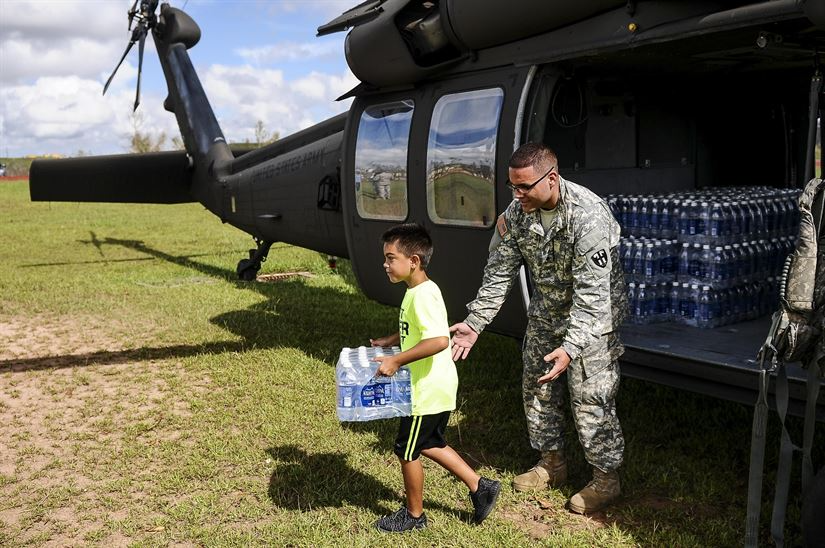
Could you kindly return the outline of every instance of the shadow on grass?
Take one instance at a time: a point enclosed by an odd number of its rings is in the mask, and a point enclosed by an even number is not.
[[[345,503],[366,509],[378,515],[388,514],[398,509],[398,505],[392,502],[390,507],[381,501],[398,500],[398,493],[374,478],[349,466],[346,455],[342,453],[309,454],[301,448],[291,445],[269,448],[266,452],[275,460],[280,462],[273,471],[269,481],[268,495],[275,505],[284,508],[309,511],[321,507],[342,507]],[[466,521],[470,519],[471,514],[427,500],[426,504],[428,508],[436,508],[448,514],[453,514],[459,519]]]
[[[100,351],[78,354],[70,354],[32,358],[0,360],[0,372],[7,371],[15,373],[35,370],[90,366],[91,365],[119,365],[148,360],[160,360],[172,358],[182,358],[202,354],[230,352],[238,352],[245,349],[245,343],[229,341],[196,345],[177,345],[162,347],[146,347],[116,351]]]

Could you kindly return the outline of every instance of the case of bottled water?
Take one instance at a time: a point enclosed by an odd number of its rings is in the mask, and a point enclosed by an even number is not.
[[[376,376],[379,363],[372,360],[379,356],[390,356],[401,352],[400,347],[391,347],[387,348],[362,346],[357,348],[342,348],[336,367],[337,402],[337,413],[339,421],[366,421],[405,416],[409,416],[412,410],[410,373],[407,367],[401,367],[392,377]]]

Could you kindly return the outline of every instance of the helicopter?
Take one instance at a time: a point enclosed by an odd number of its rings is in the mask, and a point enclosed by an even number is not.
[[[513,0],[505,5],[491,0],[366,0],[317,29],[318,35],[346,31],[345,58],[360,83],[339,99],[353,98],[349,111],[253,151],[235,151],[227,142],[187,52],[200,41],[201,29],[183,10],[155,0],[136,0],[128,14],[132,34],[121,63],[135,43],[139,49],[137,109],[145,39],[151,34],[169,91],[162,106],[176,117],[186,150],[179,151],[33,161],[30,173],[31,200],[165,204],[199,202],[223,221],[251,235],[256,245],[235,267],[240,280],[254,280],[273,243],[283,242],[350,260],[357,284],[368,298],[396,306],[401,300],[400,288],[384,283],[379,236],[398,222],[420,222],[436,241],[437,256],[428,273],[440,283],[450,318],[463,319],[466,306],[476,295],[497,216],[513,199],[505,185],[509,155],[518,145],[532,141],[546,142],[558,155],[560,173],[600,194],[654,194],[765,185],[785,190],[799,189],[814,176],[816,137],[823,112],[821,64],[825,45],[825,2],[818,0],[731,0],[691,1],[599,0],[549,3],[544,0]],[[693,334],[690,327],[669,323],[625,326],[622,374],[748,404],[755,401],[758,370],[753,358],[770,322],[763,316]],[[531,281],[525,271],[488,330],[515,337],[524,336]],[[790,368],[790,412],[800,414],[806,402],[804,373]],[[821,398],[816,414],[825,417]]]

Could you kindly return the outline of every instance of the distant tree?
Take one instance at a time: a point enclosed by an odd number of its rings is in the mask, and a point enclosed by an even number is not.
[[[179,136],[173,136],[171,140],[171,142],[173,150],[184,150],[185,146],[181,137]]]
[[[81,148],[77,150],[74,154],[75,157],[83,157],[92,155],[91,151],[88,151]]]
[[[256,123],[254,133],[255,131],[255,143],[258,148],[269,144],[279,139],[279,133],[275,132],[269,133],[263,121],[259,119]]]
[[[130,151],[134,153],[138,153],[155,152],[160,151],[166,139],[166,134],[162,131],[154,136],[148,132],[143,132],[142,128],[144,120],[142,113],[136,111],[131,114],[130,119],[133,130],[130,143]]]

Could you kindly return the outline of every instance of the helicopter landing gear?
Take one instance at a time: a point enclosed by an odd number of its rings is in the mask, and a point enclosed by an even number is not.
[[[249,258],[240,260],[236,268],[237,276],[244,281],[250,281],[255,280],[257,274],[260,269],[262,263],[265,261],[271,246],[273,242],[269,241],[264,241],[256,238],[257,249],[249,249]]]

